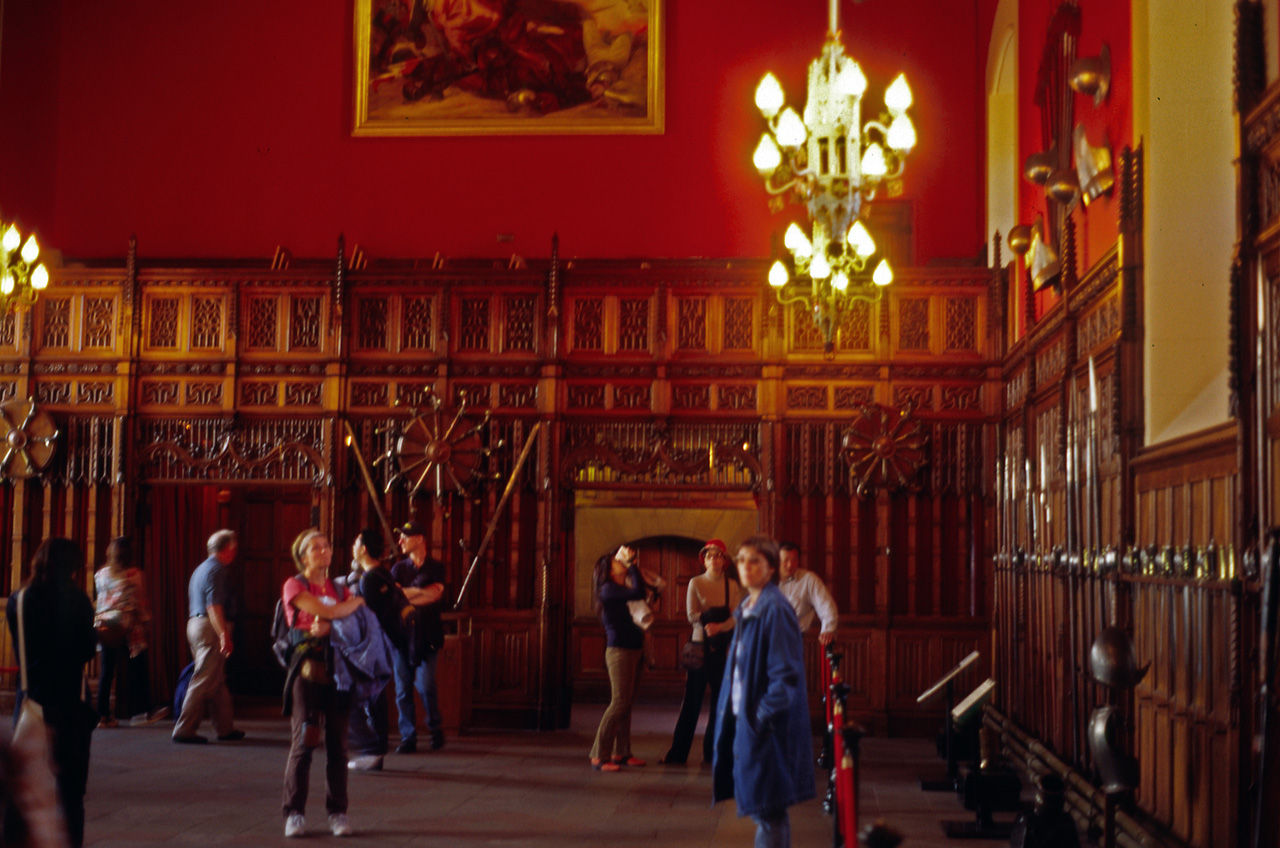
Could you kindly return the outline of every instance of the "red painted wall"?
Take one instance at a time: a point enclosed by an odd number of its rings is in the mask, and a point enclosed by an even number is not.
[[[234,0],[213,4],[164,1],[7,0],[0,115],[17,109],[10,67],[41,68],[46,94],[26,111],[41,125],[38,142],[4,130],[0,155],[35,149],[34,168],[0,182],[4,208],[36,222],[45,238],[72,257],[119,256],[135,231],[143,257],[267,257],[281,243],[298,256],[328,256],[339,232],[374,256],[547,254],[552,233],[559,230],[565,256],[764,256],[787,220],[770,214],[750,157],[763,125],[752,104],[755,84],[767,69],[779,74],[793,102],[802,101],[806,64],[818,53],[826,26],[825,2],[667,0],[666,133],[660,136],[413,138],[352,138],[352,0],[312,0],[304,4]],[[849,51],[863,63],[874,90],[905,69],[917,99],[914,116],[921,142],[908,163],[904,196],[914,201],[916,262],[977,256],[981,248],[983,73],[988,32],[978,30],[978,0],[844,0],[841,11]],[[20,15],[23,5],[52,11]],[[512,243],[497,243],[499,232],[515,235]]]
[[[53,175],[55,168],[56,97],[60,66],[57,53],[59,17],[57,3],[47,3],[40,0],[8,0],[0,4],[3,15],[3,43],[0,50],[0,163],[0,210],[6,223],[15,219],[24,232],[36,227],[42,236],[50,233],[54,216]]]

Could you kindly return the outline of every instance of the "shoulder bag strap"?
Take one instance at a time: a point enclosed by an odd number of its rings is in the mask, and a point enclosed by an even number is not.
[[[18,609],[17,613],[20,671],[20,690],[26,693],[28,684],[27,672],[27,663],[25,647],[25,628],[23,611],[25,604],[26,588],[19,592],[18,599]]]

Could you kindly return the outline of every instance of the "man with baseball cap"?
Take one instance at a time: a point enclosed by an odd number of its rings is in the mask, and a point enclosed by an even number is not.
[[[392,578],[403,588],[407,600],[418,610],[412,643],[395,654],[395,682],[400,742],[396,753],[414,753],[417,749],[417,731],[414,692],[415,686],[422,700],[431,737],[431,748],[436,751],[445,744],[436,680],[437,659],[444,640],[443,625],[441,620],[445,591],[445,566],[428,556],[423,527],[415,521],[409,521],[398,528],[399,544],[405,556],[391,567]]]

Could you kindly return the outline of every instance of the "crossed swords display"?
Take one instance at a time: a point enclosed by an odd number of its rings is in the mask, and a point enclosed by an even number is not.
[[[481,461],[506,445],[504,440],[485,448],[482,433],[491,421],[491,412],[486,410],[478,422],[469,423],[465,399],[456,410],[445,410],[436,396],[430,395],[431,409],[425,412],[413,408],[407,423],[377,429],[376,434],[396,433],[385,451],[374,460],[373,466],[384,465],[392,472],[380,493],[358,444],[358,438],[349,420],[344,420],[348,435],[348,443],[356,458],[358,467],[387,539],[394,539],[392,528],[382,508],[381,497],[402,480],[414,479],[409,488],[410,499],[417,495],[434,471],[434,488],[437,501],[444,498],[447,482],[451,490],[461,496],[467,496],[466,484],[475,476]],[[492,539],[539,431],[542,422],[535,422],[530,430],[477,550],[472,555],[472,560],[453,608],[459,609],[479,563]],[[496,479],[498,475],[479,475],[485,479]],[[466,549],[465,539],[458,542]]]

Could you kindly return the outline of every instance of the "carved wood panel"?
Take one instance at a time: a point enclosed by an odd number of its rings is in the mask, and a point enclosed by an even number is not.
[[[356,345],[358,349],[368,351],[385,351],[388,347],[389,297],[374,295],[366,295],[357,300]]]
[[[739,297],[724,298],[723,351],[748,351],[754,347],[754,299]]]
[[[650,302],[648,298],[622,298],[619,300],[620,316],[619,350],[623,351],[642,352],[649,350],[650,327],[649,312]]]
[[[460,328],[458,344],[459,351],[489,351],[491,334],[491,299],[487,297],[462,297],[459,312],[459,320]]]
[[[950,297],[945,299],[945,350],[956,352],[976,352],[978,340],[977,316],[978,312],[977,299],[973,297],[960,298]]]
[[[505,319],[503,351],[514,351],[533,352],[536,348],[536,342],[539,325],[537,321],[536,309],[538,301],[534,295],[504,296]]]
[[[803,305],[797,304],[790,307],[790,325],[792,329],[790,349],[796,352],[820,352],[823,348],[824,342],[820,328],[812,319],[811,314]]]
[[[842,317],[838,333],[838,350],[854,352],[870,352],[873,348],[873,334],[875,305],[864,301],[854,301],[846,309]]]
[[[401,331],[402,349],[410,351],[432,350],[433,302],[432,298],[427,296],[405,296],[403,300],[403,317]]]
[[[903,297],[898,299],[898,348],[904,351],[918,351],[925,352],[930,349],[930,328],[929,299],[922,297]]]
[[[152,296],[147,299],[148,311],[148,347],[155,349],[176,349],[179,329],[179,298],[175,296]]]
[[[707,297],[682,297],[677,299],[677,349],[683,351],[701,351],[707,348]]]
[[[191,349],[220,349],[223,345],[223,298],[219,296],[207,296],[193,295],[191,299]]]
[[[115,297],[90,297],[86,296],[83,301],[83,324],[82,349],[87,350],[97,349],[110,350],[114,348],[115,331]]]
[[[248,298],[247,327],[243,335],[247,349],[265,351],[278,349],[279,310],[277,297],[265,297],[259,296]]]
[[[323,299],[318,295],[292,295],[289,300],[290,307],[289,330],[289,351],[320,351],[321,345],[323,311]]]
[[[573,301],[573,349],[584,351],[603,351],[603,322],[604,298],[580,298]]]
[[[70,347],[71,297],[46,297],[41,302],[42,325],[41,342],[43,349],[65,349]]]

